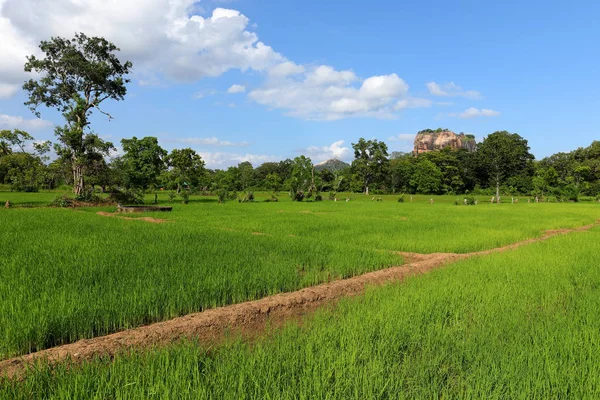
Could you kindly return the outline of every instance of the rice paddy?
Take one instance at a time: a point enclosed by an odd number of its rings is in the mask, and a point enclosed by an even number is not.
[[[301,325],[293,323],[253,341],[232,340],[212,348],[200,346],[192,340],[150,350],[138,350],[78,365],[40,365],[23,380],[0,382],[0,398],[417,398],[596,397],[598,393],[600,322],[595,316],[598,305],[600,228],[568,234],[506,252],[450,263],[446,268],[383,287],[372,287],[364,295],[347,299],[307,317]],[[90,338],[219,306],[245,301],[402,264],[401,252],[431,253],[440,252],[465,253],[499,247],[543,234],[545,230],[573,228],[595,222],[600,216],[600,205],[593,203],[571,204],[517,204],[454,206],[454,198],[437,198],[433,205],[423,196],[401,204],[392,196],[384,196],[381,203],[357,195],[349,202],[294,203],[290,202],[242,204],[235,202],[220,204],[209,198],[195,198],[188,205],[176,204],[172,213],[142,216],[167,219],[159,224],[101,216],[97,211],[112,212],[114,208],[55,209],[51,208],[17,208],[0,211],[0,360],[85,338]]]

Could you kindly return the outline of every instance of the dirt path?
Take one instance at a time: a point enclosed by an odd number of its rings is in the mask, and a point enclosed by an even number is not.
[[[422,254],[401,252],[407,264],[373,272],[350,278],[331,282],[293,292],[280,294],[253,301],[216,308],[157,323],[96,338],[83,340],[73,343],[6,360],[0,362],[0,376],[19,377],[26,371],[27,367],[37,360],[46,359],[52,362],[59,362],[69,358],[76,363],[91,359],[100,355],[113,355],[123,350],[168,344],[184,338],[192,338],[203,344],[211,345],[221,341],[228,333],[235,332],[240,333],[246,337],[252,337],[263,333],[267,325],[277,327],[290,320],[297,319],[321,306],[327,305],[345,296],[351,296],[363,293],[367,285],[380,285],[386,282],[400,280],[412,275],[421,274],[455,261],[472,257],[510,250],[532,243],[546,240],[558,235],[587,230],[597,225],[599,222],[577,228],[546,231],[543,236],[526,240],[498,248],[465,254],[445,253]]]
[[[97,212],[97,214],[102,216],[109,217],[114,217],[125,220],[139,220],[152,223],[164,223],[169,221],[165,219],[158,219],[150,217],[127,217],[119,215],[115,213],[101,212]]]

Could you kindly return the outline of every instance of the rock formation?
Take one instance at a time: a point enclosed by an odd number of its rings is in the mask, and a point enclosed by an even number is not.
[[[469,151],[476,151],[476,142],[474,136],[461,133],[458,135],[451,131],[446,129],[439,129],[435,130],[427,129],[417,133],[414,143],[414,151],[415,155],[435,150],[439,150],[448,147],[453,150],[466,149]]]

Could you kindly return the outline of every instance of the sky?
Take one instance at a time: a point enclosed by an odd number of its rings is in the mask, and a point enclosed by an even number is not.
[[[118,146],[121,138],[155,136],[165,149],[189,147],[200,153],[209,168],[225,168],[247,160],[255,165],[305,154],[316,163],[333,157],[348,161],[354,156],[350,145],[360,138],[384,140],[390,151],[411,151],[416,131],[440,127],[476,135],[479,140],[498,129],[518,133],[529,141],[532,153],[539,159],[560,151],[570,151],[600,139],[600,23],[600,1],[449,1],[327,0],[0,0],[0,129],[24,129],[40,140],[54,140],[53,127],[63,123],[59,113],[43,108],[39,120],[23,104],[27,97],[20,87],[29,76],[22,70],[27,55],[39,54],[38,43],[53,36],[69,38],[77,32],[106,37],[120,48],[119,59],[133,61],[132,78],[125,101],[105,103],[103,108],[114,117],[113,121],[98,113],[91,119],[94,132]]]

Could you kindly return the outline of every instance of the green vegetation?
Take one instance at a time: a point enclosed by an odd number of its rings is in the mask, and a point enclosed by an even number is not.
[[[93,396],[101,398],[287,398],[596,398],[600,395],[599,362],[600,321],[596,316],[600,303],[600,271],[597,267],[600,238],[600,228],[590,231],[562,236],[507,252],[465,260],[423,276],[414,277],[402,283],[369,290],[364,296],[342,300],[334,309],[322,310],[299,326],[293,324],[250,345],[237,341],[209,351],[189,343],[97,360],[79,367],[63,364],[53,369],[41,366],[21,382],[5,382],[0,390],[0,396],[14,398],[79,398]]]
[[[99,216],[92,207],[85,212],[60,209],[0,209],[3,228],[0,232],[0,298],[0,354],[5,357],[115,331],[203,309],[287,291],[402,263],[394,251],[431,252],[465,252],[496,247],[539,235],[546,229],[580,226],[595,220],[596,204],[582,204],[575,207],[565,204],[526,204],[501,206],[455,207],[450,201],[430,207],[423,197],[412,203],[398,203],[395,197],[385,197],[383,202],[371,203],[361,196],[362,201],[294,203],[290,201],[218,204],[215,198],[191,198],[188,207],[177,203],[172,213],[151,216],[170,219],[167,223],[157,224]],[[528,215],[528,224],[522,224],[524,212]]]

